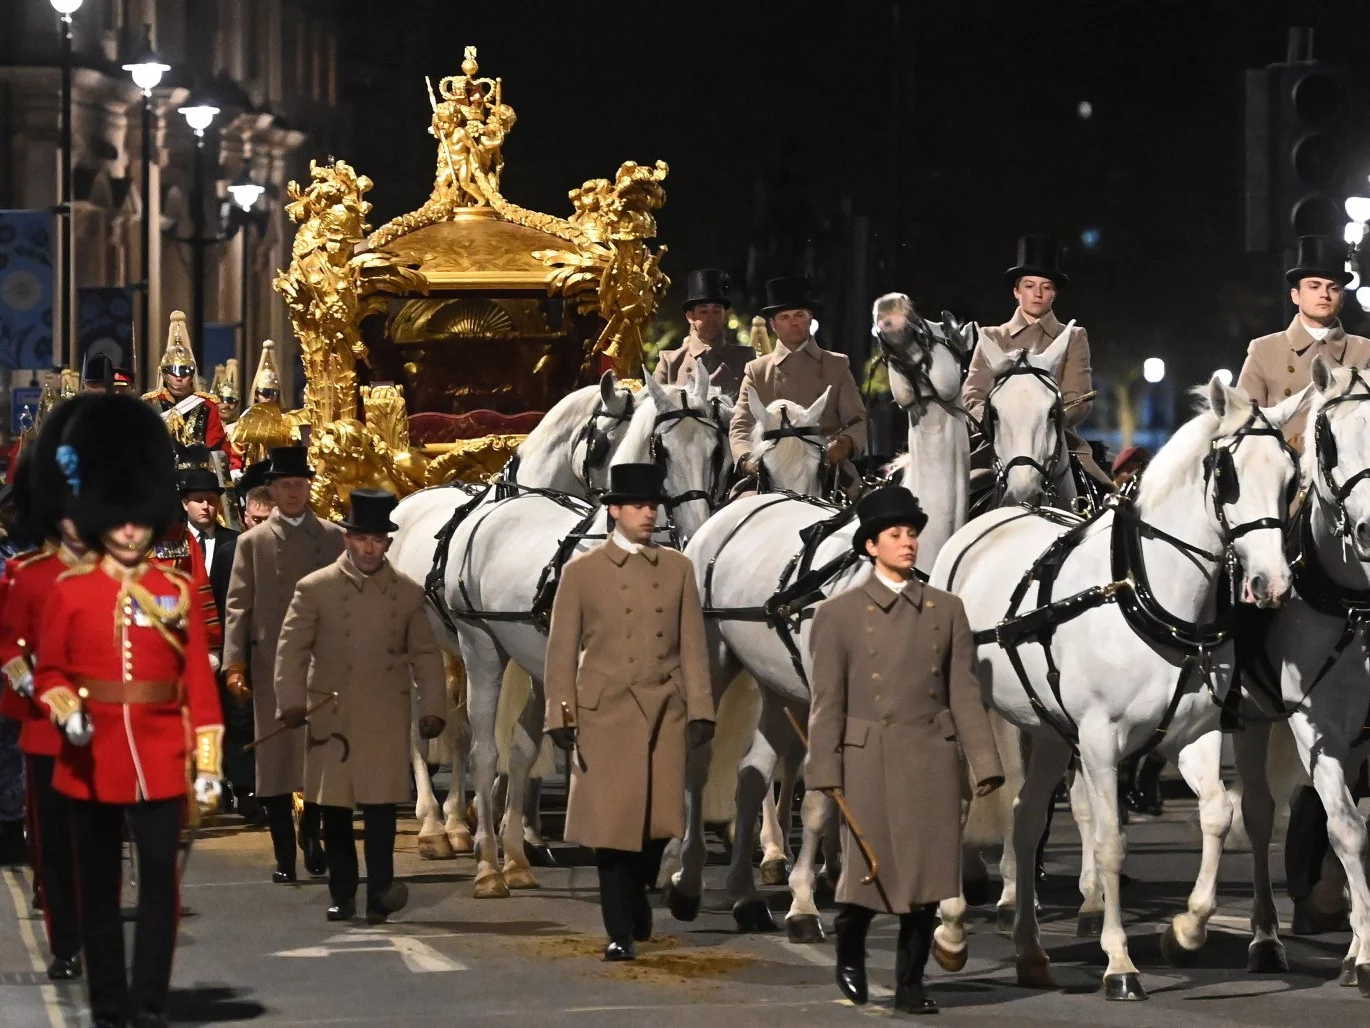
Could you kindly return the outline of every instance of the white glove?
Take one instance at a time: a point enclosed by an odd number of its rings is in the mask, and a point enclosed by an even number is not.
[[[16,693],[21,696],[28,699],[32,699],[34,692],[34,682],[32,672],[25,672],[19,680],[13,683],[13,688]]]
[[[209,653],[209,661],[212,671],[217,674],[221,666],[221,659],[218,653]]]
[[[93,724],[89,715],[83,711],[75,711],[68,716],[62,726],[68,740],[74,746],[83,747],[89,744],[93,734]]]
[[[194,783],[195,796],[202,811],[206,813],[212,813],[218,810],[222,797],[222,783],[219,778],[204,774],[198,774]]]

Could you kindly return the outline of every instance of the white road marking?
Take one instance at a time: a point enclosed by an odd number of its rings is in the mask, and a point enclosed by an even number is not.
[[[32,970],[37,974],[43,974],[46,970],[44,959],[29,917],[26,913],[27,901],[19,884],[24,881],[20,874],[10,869],[5,869],[4,877],[16,914],[21,936],[29,956]],[[68,1023],[59,1003],[56,987],[49,984],[39,987],[51,1028],[67,1028]]]
[[[316,959],[341,954],[372,952],[391,952],[399,954],[410,971],[417,974],[462,971],[470,969],[465,964],[442,954],[421,939],[453,937],[459,933],[443,933],[427,934],[421,937],[392,934],[384,929],[358,929],[329,937],[322,945],[305,947],[276,952],[270,955],[293,958]]]

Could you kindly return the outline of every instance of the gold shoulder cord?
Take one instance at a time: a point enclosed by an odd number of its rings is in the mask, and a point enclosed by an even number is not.
[[[167,579],[174,584],[180,595],[175,607],[170,611],[163,610],[152,593],[139,583],[129,578],[123,579],[115,606],[116,626],[125,601],[130,598],[149,619],[152,625],[167,643],[173,647],[179,655],[184,653],[183,641],[172,631],[179,628],[188,614],[190,603],[190,591],[188,586],[178,579],[168,575]]]

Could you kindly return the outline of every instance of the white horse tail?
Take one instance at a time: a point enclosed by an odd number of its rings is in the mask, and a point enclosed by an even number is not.
[[[1013,821],[1013,807],[1024,780],[1024,774],[1019,731],[995,711],[989,710],[988,715],[1005,778],[1004,786],[986,797],[971,799],[963,831],[963,847],[978,848],[1000,844],[1010,837]]]
[[[709,772],[703,794],[703,821],[712,824],[731,823],[734,819],[738,768],[750,748],[760,720],[761,698],[759,686],[749,672],[740,672],[721,695],[716,712],[716,734],[713,741]]]

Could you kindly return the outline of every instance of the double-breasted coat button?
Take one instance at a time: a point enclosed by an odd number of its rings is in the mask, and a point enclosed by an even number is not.
[[[1282,394],[1286,397],[1292,396],[1292,389],[1289,388],[1285,388]]]
[[[880,722],[882,726],[888,727],[891,723],[891,718],[887,716],[882,718]]]
[[[663,612],[664,608],[660,606],[659,606],[655,608],[655,612],[659,614]]]
[[[1287,373],[1294,374],[1296,371],[1295,367],[1292,364],[1287,366]]]
[[[871,675],[871,681],[877,681],[881,680],[881,674],[877,672],[873,672]]]
[[[656,633],[656,637],[659,638],[663,638],[664,636],[664,632],[662,631],[657,631]]]
[[[940,667],[934,664],[931,668],[931,673],[935,675],[940,674]]]

